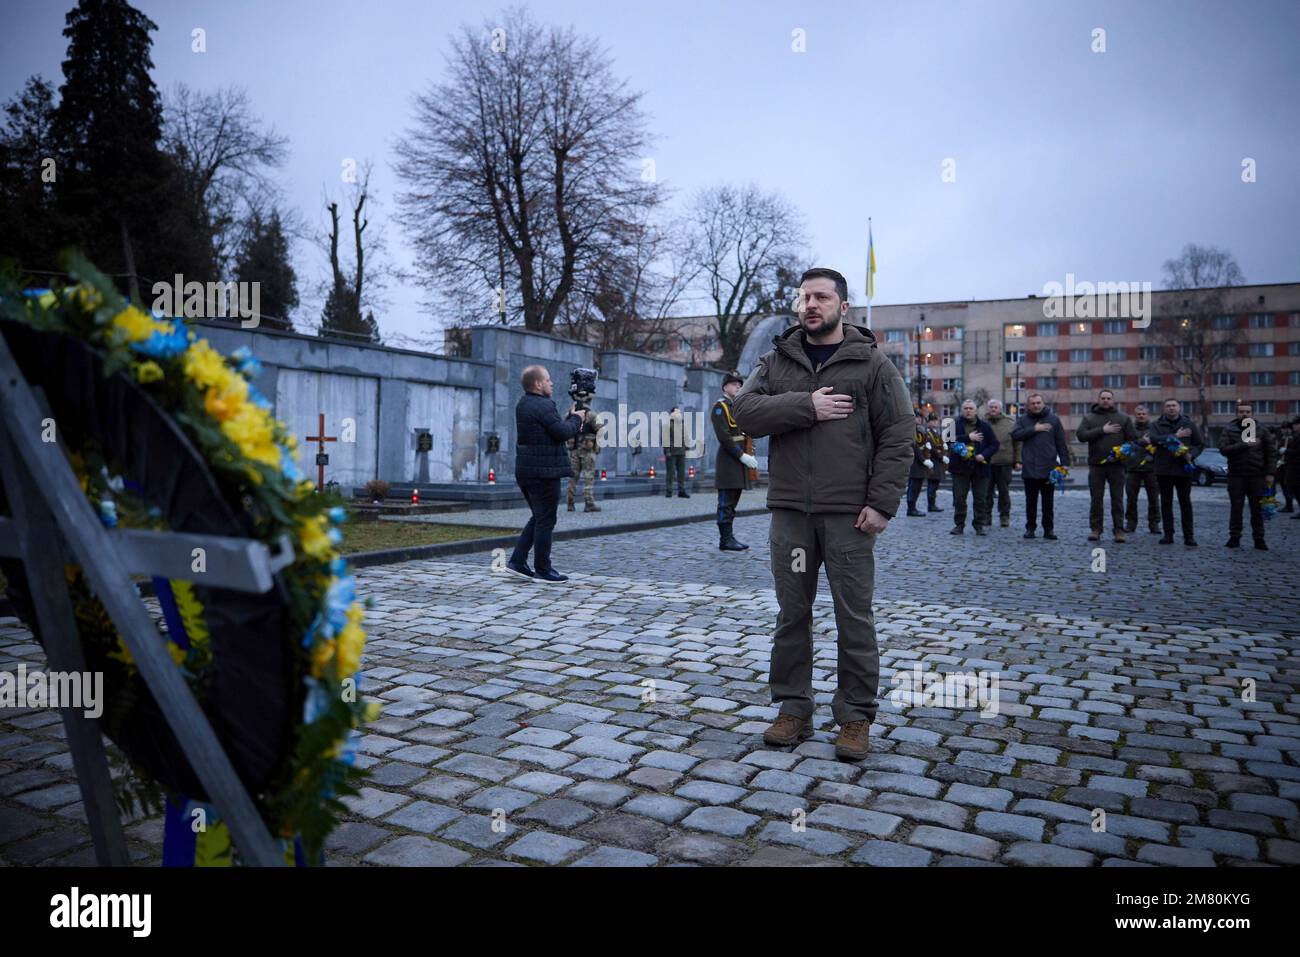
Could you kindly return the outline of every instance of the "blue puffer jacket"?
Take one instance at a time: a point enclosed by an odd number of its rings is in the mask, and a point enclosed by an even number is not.
[[[553,400],[537,394],[525,393],[516,405],[516,451],[515,474],[518,480],[552,479],[568,477],[572,472],[568,449],[565,443],[576,435],[581,425],[581,419],[575,414],[562,419]]]

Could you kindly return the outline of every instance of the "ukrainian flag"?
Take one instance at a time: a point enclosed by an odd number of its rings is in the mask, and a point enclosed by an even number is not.
[[[874,276],[876,272],[876,262],[874,254],[874,247],[870,224],[869,227],[869,236],[868,259],[865,290],[867,299],[870,300],[874,294]]]

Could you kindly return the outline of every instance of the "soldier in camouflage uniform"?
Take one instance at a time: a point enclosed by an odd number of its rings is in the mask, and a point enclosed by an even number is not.
[[[567,510],[575,511],[575,494],[579,480],[583,482],[584,511],[596,512],[601,510],[595,501],[592,489],[596,476],[596,459],[598,451],[597,433],[599,426],[594,415],[589,414],[577,436],[569,442],[572,473],[569,481],[567,495]]]

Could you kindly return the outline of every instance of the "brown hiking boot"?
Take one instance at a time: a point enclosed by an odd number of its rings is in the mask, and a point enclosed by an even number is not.
[[[870,722],[865,720],[851,721],[841,726],[841,731],[835,742],[835,752],[837,757],[844,760],[858,760],[866,757],[869,752],[869,734]]]
[[[1101,531],[1094,529],[1089,532],[1088,539],[1090,541],[1098,541],[1101,536]]]
[[[813,732],[811,719],[803,719],[791,714],[781,713],[775,720],[764,732],[764,743],[775,746],[785,746],[792,745],[811,736]]]
[[[1118,543],[1122,543],[1126,542],[1126,536],[1124,531],[1117,529],[1114,532],[1114,541]]]

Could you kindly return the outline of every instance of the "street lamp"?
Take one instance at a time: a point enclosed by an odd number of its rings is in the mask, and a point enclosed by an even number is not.
[[[916,327],[916,341],[917,345],[916,368],[916,376],[917,406],[918,410],[922,408],[923,400],[922,347],[921,347],[924,323],[924,314],[922,313],[919,321]]]

